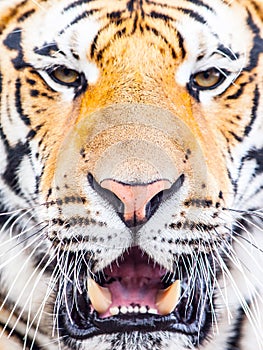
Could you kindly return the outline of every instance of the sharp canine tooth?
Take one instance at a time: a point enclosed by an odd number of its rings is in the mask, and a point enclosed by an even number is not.
[[[88,292],[89,297],[93,307],[98,313],[102,314],[106,312],[112,302],[111,298],[111,294],[108,288],[105,288],[98,285],[93,279],[89,278],[87,282]]]
[[[159,291],[156,298],[156,305],[158,308],[159,313],[162,315],[166,315],[172,312],[176,306],[180,297],[181,289],[180,284],[180,280],[177,280],[170,286],[164,290]]]

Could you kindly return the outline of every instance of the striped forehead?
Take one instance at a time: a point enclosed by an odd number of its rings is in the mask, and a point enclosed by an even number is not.
[[[237,42],[237,46],[244,45],[244,38],[236,28],[244,28],[244,23],[239,23],[242,16],[233,16],[234,12],[227,4],[223,5],[221,0],[213,1],[214,8],[217,3],[221,4],[220,8],[215,9],[199,0],[155,1],[121,1],[109,0],[105,1],[89,0],[80,0],[78,1],[62,1],[51,7],[42,11],[35,19],[36,33],[28,33],[28,44],[34,43],[34,51],[38,53],[47,53],[62,50],[65,55],[79,57],[84,59],[90,47],[96,40],[98,34],[105,35],[106,31],[113,39],[126,34],[132,34],[136,26],[140,27],[140,18],[145,21],[147,29],[156,35],[163,35],[159,25],[170,27],[178,37],[178,42],[187,41],[187,49],[196,52],[200,55],[205,48],[203,43],[209,42],[210,47],[212,38],[223,43]],[[134,26],[129,29],[124,26],[131,22]],[[208,35],[210,36],[210,41],[205,40]],[[235,41],[232,36],[236,36]],[[224,22],[224,28],[221,27]]]

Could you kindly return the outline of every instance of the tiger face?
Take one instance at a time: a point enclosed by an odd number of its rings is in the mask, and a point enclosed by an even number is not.
[[[261,96],[263,92],[263,9],[261,0],[37,0],[2,0],[0,6],[0,118],[0,194],[1,198],[0,291],[0,349],[120,350],[262,349],[262,272],[263,104]]]

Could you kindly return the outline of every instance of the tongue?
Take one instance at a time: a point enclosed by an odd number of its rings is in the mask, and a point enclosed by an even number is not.
[[[162,278],[168,272],[164,269],[150,260],[148,256],[144,255],[138,250],[132,250],[129,254],[125,253],[122,260],[114,263],[103,271],[108,281],[103,287],[99,286],[96,282],[90,279],[88,281],[88,291],[90,299],[94,309],[99,313],[101,318],[111,316],[111,310],[116,310],[130,306],[139,308],[142,307],[146,310],[156,310],[156,313],[163,315],[170,313],[175,307],[180,296],[180,282],[177,281],[165,290],[162,290]]]
[[[105,270],[105,275],[112,277],[113,282],[107,285],[110,291],[112,298],[112,304],[118,306],[135,304],[147,306],[151,308],[155,308],[155,300],[157,291],[161,289],[162,285],[161,279],[167,271],[159,266],[152,263],[146,255],[142,255],[142,253],[137,251],[133,251],[129,254],[125,254],[122,261],[120,261],[120,266],[115,262],[111,267]]]

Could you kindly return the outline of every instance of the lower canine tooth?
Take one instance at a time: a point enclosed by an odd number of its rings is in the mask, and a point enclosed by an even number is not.
[[[100,286],[91,278],[89,278],[87,282],[88,292],[89,298],[91,302],[93,307],[97,312],[101,314],[105,313],[108,309],[112,302],[111,298],[111,294],[108,288],[105,288]]]
[[[159,291],[156,298],[156,305],[160,314],[162,315],[166,315],[172,312],[175,308],[178,302],[181,293],[180,280],[177,280],[170,286],[164,290]]]

